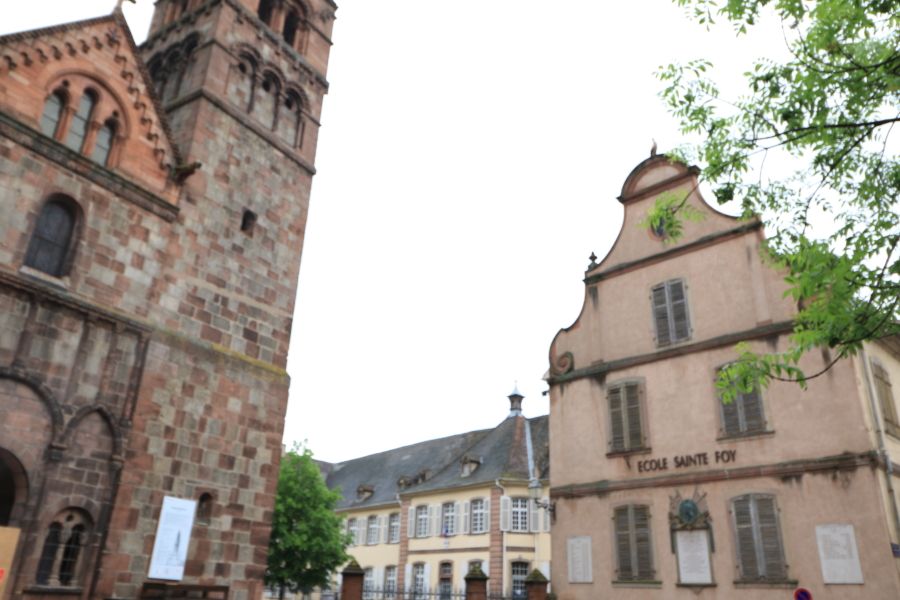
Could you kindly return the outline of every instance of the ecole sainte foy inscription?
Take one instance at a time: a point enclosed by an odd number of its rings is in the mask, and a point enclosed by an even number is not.
[[[712,464],[729,464],[736,461],[736,450],[718,450],[712,453],[705,452],[683,455],[676,455],[671,458],[671,465],[676,469],[704,466]],[[660,458],[651,458],[637,461],[637,469],[639,473],[665,471],[669,470],[670,466],[669,456]]]

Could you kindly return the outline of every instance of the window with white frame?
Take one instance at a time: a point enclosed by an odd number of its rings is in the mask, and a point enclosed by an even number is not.
[[[393,513],[389,515],[388,524],[388,539],[389,543],[399,543],[400,539],[400,517],[399,513]]]
[[[529,532],[528,524],[529,504],[529,499],[526,497],[516,497],[511,499],[511,531],[516,532]]]
[[[656,335],[656,345],[662,347],[689,339],[691,335],[690,323],[684,282],[679,278],[655,285],[651,291],[652,309]]]
[[[521,561],[514,561],[511,565],[512,593],[512,598],[515,600],[526,598],[526,588],[525,581],[528,575],[528,571],[529,563]]]
[[[439,600],[450,600],[452,592],[452,585],[453,567],[452,562],[446,561],[439,564],[439,587],[438,591],[439,595]]]
[[[617,559],[617,581],[645,581],[653,579],[655,572],[653,567],[649,507],[640,505],[628,505],[619,507],[614,510],[614,520],[615,552]]]
[[[456,534],[456,504],[453,502],[443,503],[441,510],[441,521],[442,527],[441,536],[452,536]]]
[[[367,528],[366,545],[373,545],[378,544],[379,538],[379,526],[378,517],[373,515],[368,517],[367,524]]]
[[[421,505],[416,507],[416,533],[415,537],[420,538],[424,538],[429,536],[429,522],[428,505]]]
[[[363,590],[363,594],[362,596],[363,600],[374,600],[375,595],[373,591],[375,587],[374,574],[374,569],[370,567],[364,569]]]
[[[609,413],[609,438],[608,447],[610,452],[626,452],[643,449],[645,445],[642,422],[642,399],[644,395],[643,387],[640,382],[630,381],[608,386],[607,394]]]
[[[412,570],[413,574],[412,588],[413,594],[413,599],[418,600],[423,599],[426,590],[425,563],[415,563]]]
[[[349,536],[349,544],[354,546],[357,542],[358,532],[358,524],[356,518],[351,518],[347,520],[347,532]]]
[[[476,534],[485,533],[487,530],[487,516],[486,503],[484,499],[473,499],[470,504],[471,524],[470,530],[472,534]]]
[[[732,510],[736,539],[740,581],[784,581],[787,577],[787,568],[785,562],[776,504],[773,496],[762,494],[748,494],[732,499]]]
[[[397,586],[397,566],[386,566],[384,573],[384,596],[385,600],[394,600]]]

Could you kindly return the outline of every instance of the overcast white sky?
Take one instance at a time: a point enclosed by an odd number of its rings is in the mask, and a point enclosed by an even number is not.
[[[740,74],[759,56],[783,52],[782,30],[775,20],[738,41],[726,24],[710,33],[687,19],[671,0],[600,1],[596,0],[339,0],[329,74],[331,89],[325,103],[289,363],[292,384],[285,442],[306,440],[320,460],[344,460],[414,442],[497,425],[508,413],[507,395],[518,381],[527,417],[548,412],[543,379],[552,336],[576,318],[583,302],[583,275],[592,251],[602,258],[621,227],[622,209],[616,198],[629,171],[648,155],[653,137],[662,152],[685,141],[657,95],[662,87],[653,74],[664,63],[708,56],[717,64],[715,75],[737,94]],[[5,7],[0,34],[105,14],[115,5],[115,0],[44,0]],[[126,16],[139,43],[146,36],[153,0],[125,6]]]

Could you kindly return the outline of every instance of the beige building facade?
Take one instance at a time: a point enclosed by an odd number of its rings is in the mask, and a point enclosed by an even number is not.
[[[524,578],[535,568],[550,576],[550,515],[547,509],[549,492],[548,417],[525,418],[521,412],[522,396],[512,393],[510,414],[496,427],[428,441],[336,464],[322,464],[329,488],[339,488],[343,496],[338,511],[344,517],[353,545],[347,550],[365,571],[365,585],[371,598],[411,597],[448,597],[465,589],[464,576],[476,564],[489,578],[489,589],[493,594],[524,598]]]
[[[697,191],[697,171],[659,155],[645,160],[627,177],[619,200],[624,206],[624,225],[607,257],[587,270],[584,308],[574,323],[558,333],[550,348],[550,418],[551,498],[554,505],[552,585],[561,600],[608,598],[717,598],[778,599],[804,593],[817,599],[900,598],[897,495],[900,440],[894,384],[900,380],[900,341],[891,338],[867,344],[859,356],[838,362],[804,389],[793,383],[775,383],[722,405],[714,385],[718,369],[737,358],[735,344],[744,340],[759,353],[786,349],[796,307],[783,295],[787,284],[762,256],[763,230],[760,220],[739,221],[709,208]],[[684,235],[675,243],[639,224],[656,199],[675,192],[705,217],[685,224]],[[807,355],[800,366],[810,375],[833,361],[827,349]]]

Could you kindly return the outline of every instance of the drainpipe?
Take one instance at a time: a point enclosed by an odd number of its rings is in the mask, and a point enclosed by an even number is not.
[[[881,425],[881,417],[875,400],[876,396],[868,357],[864,345],[861,351],[864,375],[866,380],[870,409],[873,416],[876,431],[879,457],[884,461],[887,489],[889,494],[894,528],[894,535],[900,537],[900,513],[893,484],[893,465],[890,457],[887,453],[883,429]]]
[[[500,584],[501,596],[505,580],[506,558],[506,532],[500,528],[500,520],[502,520],[502,499],[501,501],[501,505],[498,512],[498,529],[500,529],[501,541],[501,561]],[[495,486],[501,490],[501,498],[506,495],[500,479],[495,479]]]

